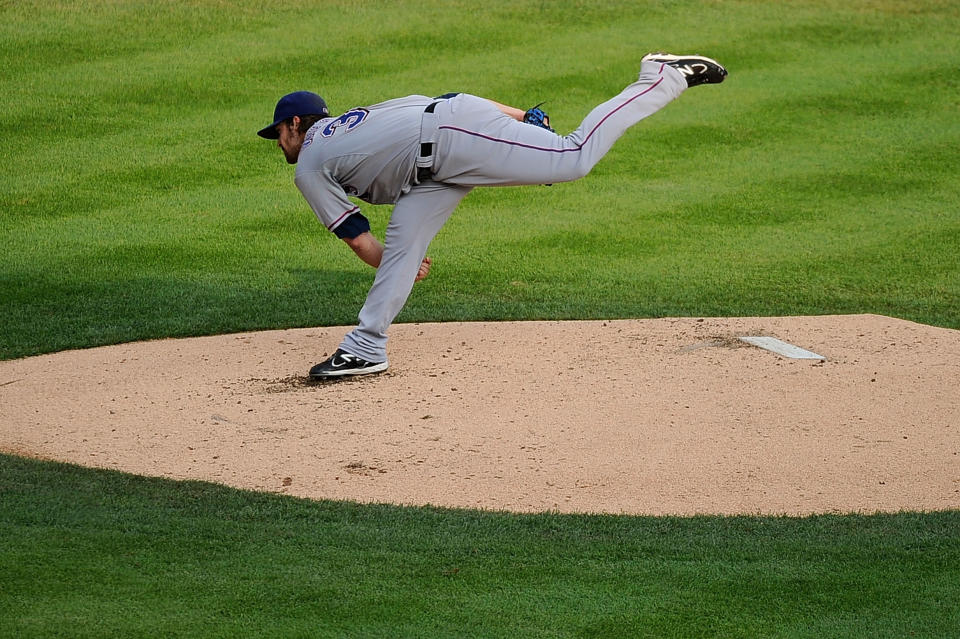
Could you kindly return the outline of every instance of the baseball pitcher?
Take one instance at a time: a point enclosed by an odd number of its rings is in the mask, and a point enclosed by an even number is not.
[[[460,202],[474,187],[551,184],[576,180],[586,175],[627,129],[671,102],[688,87],[724,81],[728,71],[711,58],[653,53],[643,57],[639,77],[616,96],[593,109],[575,130],[565,137],[555,133],[540,105],[525,111],[466,93],[452,93],[434,98],[413,95],[351,110],[332,118],[322,97],[306,90],[283,96],[276,105],[273,122],[258,132],[261,137],[276,140],[288,163],[296,164],[295,183],[320,221],[349,245],[359,258],[378,270],[359,315],[359,325],[347,334],[333,355],[310,370],[310,377],[319,378],[376,373],[387,369],[387,329],[404,306],[415,282],[427,276],[432,262],[426,255],[429,244]],[[370,224],[350,198],[374,204],[394,204],[382,245],[370,232]]]

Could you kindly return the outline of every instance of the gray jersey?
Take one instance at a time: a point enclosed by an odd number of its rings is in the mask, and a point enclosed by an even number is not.
[[[348,197],[355,197],[374,204],[395,204],[384,237],[382,256],[356,328],[343,339],[340,350],[371,363],[386,363],[387,329],[405,304],[432,240],[460,202],[474,187],[556,183],[575,180],[587,174],[627,129],[672,101],[688,86],[682,72],[661,62],[644,60],[638,80],[590,112],[577,129],[565,136],[515,120],[491,101],[469,94],[450,94],[437,98],[415,95],[348,111],[339,117],[320,120],[306,134],[299,154],[295,182],[318,217],[332,231],[360,209]]]
[[[408,139],[433,144],[430,169],[432,178],[419,181],[400,196],[393,210],[385,233],[383,257],[359,317],[359,325],[345,337],[339,348],[366,361],[378,363],[386,361],[387,329],[405,304],[429,244],[461,200],[473,187],[555,183],[575,180],[589,172],[626,130],[679,96],[688,85],[681,72],[664,64],[644,61],[637,81],[609,100],[594,108],[573,132],[564,136],[515,120],[484,98],[462,93],[449,99],[439,100],[430,117],[425,117],[424,108],[434,100],[422,101],[410,130],[395,130],[380,142],[392,149],[392,135]],[[422,158],[409,158],[405,165],[410,172]],[[341,137],[352,141],[353,133]]]
[[[297,164],[295,183],[321,222],[331,231],[360,209],[347,198],[351,196],[373,204],[394,204],[413,184],[420,139],[420,128],[424,110],[433,100],[426,96],[414,95],[348,111],[341,116],[318,121],[306,134]]]

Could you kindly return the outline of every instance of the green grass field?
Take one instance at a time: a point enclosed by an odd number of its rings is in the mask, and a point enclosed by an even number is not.
[[[329,2],[29,0],[0,3],[0,159],[0,359],[143,339],[284,327],[352,324],[374,275],[308,211],[277,148],[256,136],[280,94],[301,88],[320,92],[335,111],[410,93],[472,92],[523,108],[544,100],[559,133],[571,131],[588,110],[632,80],[646,51],[700,52],[720,59],[732,72],[724,86],[696,88],[627,134],[586,180],[549,187],[477,190],[466,199],[431,247],[435,269],[415,290],[399,321],[876,313],[960,329],[960,73],[960,7],[953,1],[820,0],[700,2]],[[199,485],[154,481],[0,456],[0,636],[607,636],[960,637],[960,513],[784,518],[655,518],[534,516],[311,503]],[[363,206],[378,234],[386,225],[390,207]]]
[[[646,50],[700,51],[715,56],[732,69],[726,85],[694,89],[628,134],[585,181],[551,187],[479,190],[469,196],[430,248],[437,264],[431,278],[419,285],[399,321],[436,320],[768,315],[874,312],[960,329],[960,194],[956,64],[960,21],[955,3],[829,2],[675,4],[645,7],[629,2],[489,3],[477,14],[472,3],[323,3],[309,10],[293,4],[194,2],[7,3],[2,6],[2,189],[0,358],[170,335],[210,334],[271,327],[352,324],[374,274],[316,221],[294,186],[279,150],[253,133],[271,118],[277,96],[302,87],[319,91],[335,111],[399,95],[465,90],[526,107],[544,99],[559,131],[571,131],[588,110],[632,80]],[[385,227],[390,207],[364,207],[378,232]]]
[[[321,503],[237,491],[201,483],[178,483],[0,457],[0,488],[3,501],[0,554],[0,632],[3,636],[72,637],[162,636],[391,637],[951,637],[960,632],[960,609],[956,605],[960,571],[960,513],[784,518],[676,518],[525,515]]]

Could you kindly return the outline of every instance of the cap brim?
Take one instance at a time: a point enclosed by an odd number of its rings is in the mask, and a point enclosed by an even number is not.
[[[276,128],[283,120],[280,120],[264,128],[257,132],[257,135],[263,138],[273,140],[277,140],[279,137],[279,133]]]

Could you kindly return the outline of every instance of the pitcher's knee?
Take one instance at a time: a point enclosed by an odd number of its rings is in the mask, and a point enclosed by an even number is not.
[[[572,164],[566,167],[556,175],[554,177],[554,181],[559,182],[569,182],[578,180],[589,174],[593,167],[593,163],[579,163]]]
[[[593,167],[593,163],[588,165],[578,165],[573,173],[573,180],[577,180],[587,176],[591,171]]]

